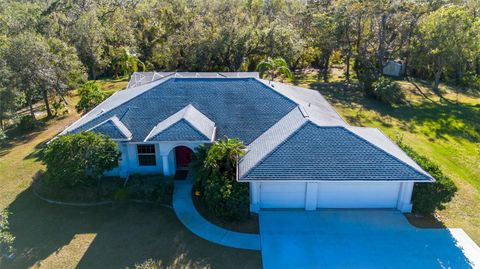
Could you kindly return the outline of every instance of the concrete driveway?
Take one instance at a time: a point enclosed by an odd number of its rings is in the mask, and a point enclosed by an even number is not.
[[[444,268],[480,268],[480,248],[460,229],[419,229],[411,226],[403,215],[399,211],[381,210],[322,210],[310,212],[302,211],[284,211],[260,211],[260,228],[263,265],[265,269],[291,268]]]

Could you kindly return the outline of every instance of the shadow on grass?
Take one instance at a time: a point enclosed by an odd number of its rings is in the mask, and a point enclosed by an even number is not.
[[[355,105],[359,105],[363,108],[377,112],[381,117],[378,118],[382,123],[388,125],[383,119],[390,117],[397,119],[402,123],[400,127],[403,129],[415,132],[419,128],[426,127],[424,131],[426,135],[444,139],[446,135],[463,138],[472,142],[476,142],[480,141],[480,107],[478,106],[456,103],[444,103],[438,104],[429,102],[425,102],[419,105],[403,105],[396,107],[392,107],[377,100],[371,98],[365,97],[362,91],[356,87],[347,85],[342,83],[311,83],[311,87],[320,91],[330,102],[340,104],[345,107],[351,108],[355,108]],[[361,125],[361,116],[347,116],[347,120],[354,125]]]
[[[6,133],[8,138],[4,141],[0,143],[0,157],[7,155],[13,147],[17,146],[17,145],[26,143],[33,140],[36,136],[42,133],[46,128],[45,124],[41,124],[38,126],[33,130],[26,131],[15,129],[10,130]]]
[[[173,211],[156,205],[124,203],[92,207],[77,207],[53,205],[42,201],[35,197],[30,188],[18,195],[15,201],[9,205],[11,230],[16,238],[14,247],[18,250],[16,257],[6,268],[25,268],[40,264],[51,266],[47,258],[51,256],[61,255],[62,265],[69,268],[131,268],[150,259],[161,262],[164,267],[172,265],[193,268],[261,268],[260,252],[238,250],[219,246],[200,239],[188,231],[177,219]],[[85,234],[90,234],[94,241],[75,239]],[[231,261],[242,261],[237,263]]]

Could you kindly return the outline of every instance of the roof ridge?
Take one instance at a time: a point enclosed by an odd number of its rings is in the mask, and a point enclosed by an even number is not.
[[[297,106],[293,109],[282,118],[273,125],[258,137],[247,147],[247,149],[251,147],[257,140],[257,142],[265,136],[270,132],[272,132],[278,125],[281,122],[285,120],[290,116],[291,117],[293,112],[297,111],[302,117],[302,118],[306,120],[290,132],[281,142],[276,145],[271,149],[259,160],[251,167],[245,172],[244,171],[243,175],[246,175],[259,164],[269,156],[295,133],[302,128],[305,124],[309,122],[309,121],[303,114],[299,106]],[[244,159],[243,157],[238,164],[239,165]],[[239,176],[237,173],[237,177]]]
[[[94,120],[104,114],[120,106],[125,104],[142,95],[148,92],[158,86],[168,81],[172,78],[168,76],[155,81],[150,82],[146,84],[131,88],[126,88],[122,90],[117,92],[106,99],[93,109],[83,116],[60,133],[60,135],[64,134],[65,132],[69,132],[77,129]],[[146,89],[142,89],[143,91],[134,96],[120,102],[114,106],[109,108],[108,110],[104,110],[104,108],[101,108],[101,105],[107,103],[112,97],[117,96],[120,92],[125,91],[135,91],[136,88],[141,88],[141,87]],[[95,112],[99,112],[99,108],[101,113],[98,113],[91,118],[87,121],[82,123],[77,126],[74,125],[79,122]],[[149,84],[150,87],[144,87]],[[72,130],[67,130],[71,128],[74,127]]]
[[[277,145],[264,156],[253,166],[249,168],[246,172],[243,173],[242,177],[244,177],[248,176],[249,173],[259,165],[262,163],[270,156],[275,152],[290,139],[302,129],[311,121],[307,120],[303,123],[290,134],[280,143]]]
[[[111,121],[118,131],[119,131],[125,136],[127,140],[130,140],[132,136],[132,134],[128,128],[120,121],[116,115],[113,116],[103,121],[89,129],[86,131],[90,131],[95,129]]]
[[[390,157],[397,161],[406,166],[412,170],[419,175],[427,177],[427,178],[435,180],[431,175],[423,173],[416,168],[407,163],[395,156],[371,142],[359,135],[354,132],[343,126],[337,126],[344,129],[346,129],[345,130],[359,139],[365,142],[371,146],[381,151],[386,154]],[[323,128],[327,128],[330,126],[318,126]],[[372,128],[377,130],[379,129],[377,128]]]
[[[153,139],[160,134],[165,131],[169,129],[173,126],[182,121],[186,123],[189,127],[202,136],[210,140],[208,132],[206,134],[204,129],[203,131],[201,125],[196,124],[194,116],[198,114],[201,118],[200,120],[207,120],[209,124],[212,124],[215,129],[215,123],[205,115],[197,109],[190,103],[189,104],[169,116],[163,120],[157,123],[151,130],[144,140],[145,141]],[[162,123],[166,126],[159,127]]]

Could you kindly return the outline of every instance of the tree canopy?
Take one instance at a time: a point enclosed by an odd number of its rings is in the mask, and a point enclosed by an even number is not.
[[[25,1],[5,0],[0,3],[0,73],[9,79],[0,78],[0,89],[8,89],[18,96],[15,108],[2,104],[2,115],[10,115],[12,110],[43,100],[50,116],[49,102],[59,99],[64,102],[66,93],[84,81],[87,74],[90,79],[130,74],[138,70],[163,71],[255,71],[261,62],[269,63],[268,59],[284,59],[281,65],[284,71],[288,69],[294,73],[306,68],[317,68],[320,72],[319,78],[328,81],[331,64],[342,64],[347,82],[356,82],[368,92],[372,90],[373,84],[382,75],[383,67],[391,60],[400,60],[406,67],[407,75],[433,81],[432,86],[438,92],[439,82],[453,82],[480,92],[480,2],[468,0],[405,1],[389,0],[358,0],[282,1],[242,0],[228,1],[140,0],[118,1],[114,0],[54,1]],[[12,102],[7,97],[0,102]]]

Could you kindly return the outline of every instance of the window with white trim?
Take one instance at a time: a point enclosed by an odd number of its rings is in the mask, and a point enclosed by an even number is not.
[[[137,152],[139,164],[141,166],[156,166],[155,144],[140,144],[142,145],[137,145]]]

